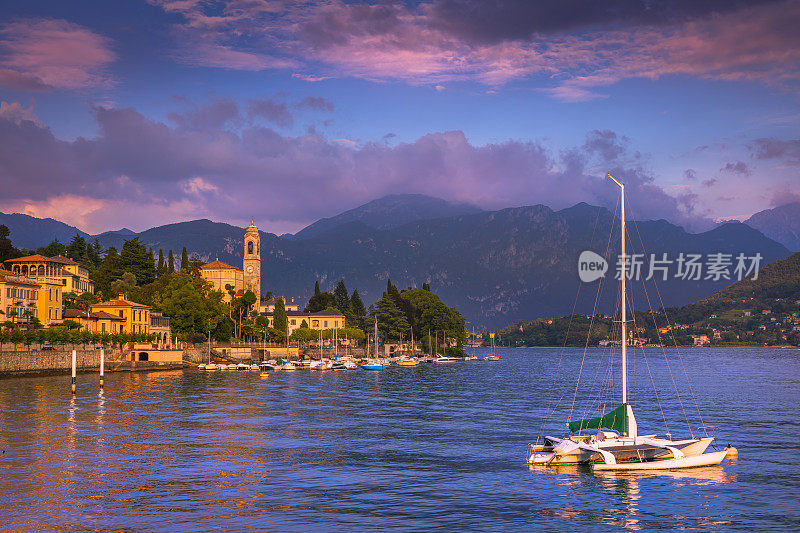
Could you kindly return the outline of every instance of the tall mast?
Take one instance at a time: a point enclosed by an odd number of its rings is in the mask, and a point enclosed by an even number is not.
[[[375,349],[375,358],[378,358],[378,336],[377,319],[377,315],[375,318],[374,334],[375,333],[374,337]]]
[[[612,179],[620,187],[621,201],[621,262],[623,267],[621,275],[621,330],[622,342],[621,346],[622,352],[622,403],[627,404],[627,328],[626,305],[626,278],[628,270],[626,255],[626,239],[625,202],[624,185],[608,174],[608,177]]]

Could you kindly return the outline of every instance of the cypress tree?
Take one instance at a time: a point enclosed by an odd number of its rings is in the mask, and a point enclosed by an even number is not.
[[[275,304],[273,319],[273,326],[275,329],[285,333],[287,328],[288,318],[285,309],[283,298],[278,298]]]
[[[318,296],[319,295],[321,291],[320,290],[319,283],[317,280],[315,283],[314,296]]]
[[[168,253],[168,273],[174,273],[175,269],[174,258],[172,250],[170,249]]]
[[[157,269],[157,273],[159,277],[165,274],[166,270],[166,267],[164,259],[163,249],[159,249],[158,264]]]
[[[180,269],[185,272],[188,271],[189,266],[189,262],[187,250],[185,246],[184,245],[182,252]]]
[[[352,327],[349,323],[347,327],[365,328],[366,312],[365,306],[356,288],[353,292],[349,300],[348,319],[353,322]]]
[[[349,305],[349,299],[347,290],[343,280],[340,280],[333,294],[334,296],[335,306],[340,312],[345,313],[348,311]]]

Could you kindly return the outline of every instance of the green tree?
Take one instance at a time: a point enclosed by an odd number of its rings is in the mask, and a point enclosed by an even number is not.
[[[119,280],[115,281],[110,284],[110,289],[113,295],[130,295],[137,287],[137,279],[135,275],[130,272],[125,272]]]
[[[66,255],[66,247],[63,243],[59,242],[55,237],[51,243],[44,247],[37,248],[36,253],[44,256],[51,257],[59,255]]]
[[[340,311],[338,312],[346,313],[349,308],[349,301],[348,292],[345,285],[344,281],[340,280],[337,285],[335,289],[333,294],[334,298],[334,307]]]
[[[184,245],[182,252],[181,261],[180,267],[181,271],[187,272],[189,268],[189,261],[187,249]]]
[[[329,292],[323,292],[311,297],[304,311],[310,313],[322,311],[329,308],[334,308],[336,305],[334,295]]]
[[[428,291],[429,292],[431,291],[429,283],[425,282],[424,281],[422,288],[422,290]]]
[[[0,264],[7,260],[16,258],[22,256],[21,252],[11,244],[12,242],[9,237],[10,235],[10,229],[5,225],[0,225]]]
[[[314,296],[318,296],[320,293],[319,280],[315,281]]]
[[[359,328],[363,329],[366,328],[366,318],[367,314],[365,306],[357,290],[354,290],[350,299],[348,310],[346,318],[348,327]]]
[[[410,325],[404,313],[395,303],[393,299],[385,292],[382,299],[377,302],[375,308],[375,314],[378,320],[378,326],[379,332],[384,339],[389,340],[399,340],[401,336],[410,337]]]
[[[288,318],[286,312],[284,303],[283,298],[278,298],[276,302],[273,317],[273,328],[280,331],[285,332],[287,328]]]
[[[170,274],[175,272],[175,266],[173,253],[171,249],[170,249],[168,253],[168,263],[167,267]]]
[[[75,298],[74,303],[73,301],[74,308],[86,311],[88,311],[90,306],[96,303],[100,303],[100,299],[98,295],[93,293],[85,292]]]
[[[159,277],[164,275],[166,272],[166,267],[164,258],[163,249],[160,248],[159,251],[157,269],[157,274]]]
[[[88,249],[88,245],[83,237],[76,233],[75,235],[67,246],[65,255],[75,261],[84,265],[89,265]]]

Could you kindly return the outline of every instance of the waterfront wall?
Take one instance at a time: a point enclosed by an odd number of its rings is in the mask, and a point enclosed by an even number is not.
[[[27,374],[52,373],[71,373],[71,358],[72,350],[30,350],[28,351],[0,351],[0,376],[9,376]],[[181,351],[151,351],[153,358],[148,361],[129,361],[106,349],[105,358],[105,372],[178,368],[183,367]],[[100,350],[86,349],[88,350],[76,350],[76,367],[79,372],[99,372],[100,360]]]
[[[0,351],[0,374],[71,371],[71,351],[55,350],[33,350],[29,351]],[[90,370],[95,369],[99,371],[100,357],[100,350],[76,350],[76,365],[78,370]]]

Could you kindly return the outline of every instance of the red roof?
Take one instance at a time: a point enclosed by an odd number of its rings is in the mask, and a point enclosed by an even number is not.
[[[32,255],[13,259],[6,260],[6,262],[26,262],[47,261],[52,261],[52,259],[47,257],[36,254]]]
[[[200,267],[201,270],[236,270],[241,271],[242,269],[229,265],[218,260],[206,264]]]
[[[61,264],[77,265],[78,263],[62,255],[60,255],[53,257],[48,257],[37,254],[28,256],[6,260],[7,263],[18,262],[53,262]]]
[[[90,308],[101,307],[135,307],[150,308],[150,306],[134,302],[121,298],[116,299],[91,305]]]

